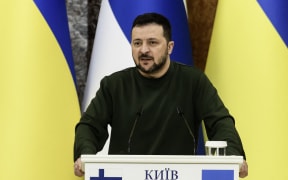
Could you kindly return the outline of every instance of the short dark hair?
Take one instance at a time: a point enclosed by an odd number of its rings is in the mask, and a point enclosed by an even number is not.
[[[154,23],[159,25],[162,26],[163,30],[163,34],[168,43],[172,38],[172,29],[169,20],[164,16],[160,14],[156,13],[145,13],[136,17],[133,23],[132,28],[132,29],[137,26],[141,26],[149,24],[153,24]]]

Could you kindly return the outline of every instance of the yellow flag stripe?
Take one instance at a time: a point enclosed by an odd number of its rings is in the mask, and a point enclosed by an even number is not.
[[[24,0],[16,2],[12,1],[1,2],[0,9],[1,35],[0,54],[0,81],[1,85],[0,92],[0,140],[1,144],[0,153],[1,164],[0,173],[0,179],[20,179],[24,180],[39,179],[75,179],[73,172],[73,148],[74,126],[79,119],[80,113],[77,96],[73,80],[62,52],[58,44],[38,9],[32,1]]]
[[[213,32],[209,51],[207,65],[205,71],[218,90],[220,95],[236,119],[236,125],[242,138],[246,152],[250,171],[247,180],[252,179],[266,180],[275,179],[288,179],[286,171],[288,155],[287,156],[288,146],[286,142],[288,122],[288,98],[287,94],[288,90],[288,53],[287,48],[283,41],[259,5],[256,0],[219,0]]]

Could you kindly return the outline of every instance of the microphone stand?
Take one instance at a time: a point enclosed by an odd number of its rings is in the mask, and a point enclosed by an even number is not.
[[[135,128],[137,123],[141,116],[143,112],[143,108],[142,105],[139,109],[139,110],[136,114],[136,118],[132,127],[129,137],[128,142],[128,146],[127,151],[129,155],[131,152],[131,140],[134,133]]]
[[[196,147],[195,149],[196,145],[195,137],[193,133],[193,132],[190,127],[188,122],[184,115],[184,114],[180,108],[178,106],[177,108],[177,112],[179,116],[183,119],[187,128],[189,132],[189,133],[191,136],[193,140],[194,145],[193,148],[193,155],[195,155],[196,151]]]

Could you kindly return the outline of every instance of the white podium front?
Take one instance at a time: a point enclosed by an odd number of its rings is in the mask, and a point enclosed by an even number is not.
[[[85,171],[85,180],[238,180],[239,172],[239,168],[243,162],[243,156],[186,156],[142,155],[82,155],[81,159],[83,163],[83,171]]]

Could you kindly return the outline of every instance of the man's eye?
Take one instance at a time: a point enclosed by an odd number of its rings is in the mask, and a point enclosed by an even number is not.
[[[140,46],[142,44],[139,42],[134,42],[134,46]]]
[[[156,45],[158,43],[155,41],[150,41],[151,46],[152,45]]]

